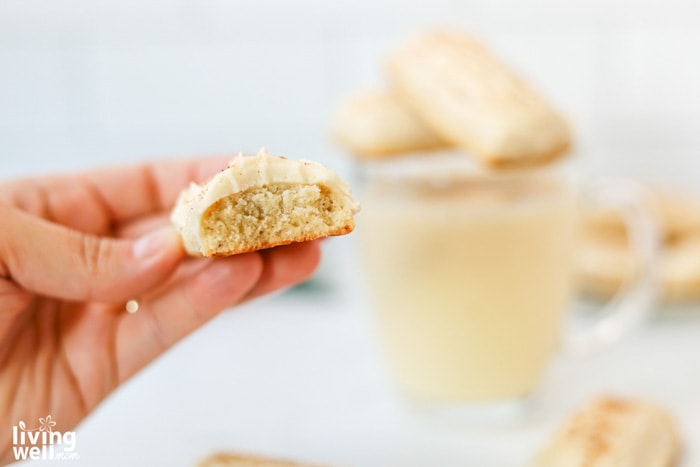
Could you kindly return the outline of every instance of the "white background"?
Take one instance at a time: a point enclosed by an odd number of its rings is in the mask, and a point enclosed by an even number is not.
[[[3,0],[0,4],[0,158],[3,176],[58,168],[63,169],[112,161],[256,149],[266,145],[271,151],[342,165],[327,137],[327,121],[338,98],[354,90],[383,84],[381,62],[383,55],[405,36],[430,25],[460,25],[478,34],[570,116],[575,127],[580,157],[595,172],[627,172],[678,183],[696,191],[700,142],[700,5],[692,0],[490,1],[313,1],[186,1]]]
[[[347,175],[350,163],[328,138],[328,120],[338,99],[356,89],[383,86],[381,57],[405,36],[432,25],[457,25],[476,33],[569,116],[575,128],[578,161],[591,174],[631,174],[700,194],[700,3],[693,1],[549,0],[317,1],[71,0],[0,0],[0,179],[152,158],[257,150],[263,145],[276,154],[319,160]],[[283,295],[222,316],[120,390],[78,430],[78,447],[85,465],[187,465],[216,448],[254,451],[337,465],[400,466],[458,465],[495,466],[522,465],[560,419],[592,395],[610,391],[651,397],[671,407],[679,418],[689,447],[684,466],[698,465],[700,444],[700,315],[695,308],[667,313],[639,336],[600,357],[579,362],[556,361],[530,422],[506,428],[453,430],[408,418],[386,378],[364,303],[359,273],[350,253],[353,240],[339,239],[329,243],[322,278],[331,290],[319,295]]]

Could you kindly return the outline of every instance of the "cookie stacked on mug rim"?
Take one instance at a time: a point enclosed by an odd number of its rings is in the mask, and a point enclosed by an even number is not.
[[[338,143],[360,159],[377,159],[452,147],[474,156],[480,164],[490,169],[506,169],[546,164],[563,156],[571,146],[571,131],[566,119],[513,70],[473,37],[461,31],[439,30],[427,32],[408,41],[387,56],[386,65],[389,86],[386,91],[364,91],[343,101],[335,113],[331,130]]]

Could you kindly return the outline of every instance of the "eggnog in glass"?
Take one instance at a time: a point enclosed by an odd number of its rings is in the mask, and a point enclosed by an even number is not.
[[[520,400],[535,389],[558,342],[563,317],[572,296],[572,276],[577,220],[577,195],[571,175],[555,168],[492,174],[449,159],[405,163],[385,163],[368,169],[359,231],[371,301],[378,320],[379,333],[400,388],[414,400],[451,404],[487,404]]]

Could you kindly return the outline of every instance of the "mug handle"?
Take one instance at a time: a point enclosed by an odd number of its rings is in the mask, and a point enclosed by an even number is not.
[[[653,193],[643,185],[628,179],[610,178],[600,178],[584,188],[584,202],[589,201],[596,205],[607,206],[619,211],[626,226],[628,236],[636,261],[635,275],[627,283],[622,285],[614,297],[600,311],[600,318],[583,330],[563,336],[562,346],[565,353],[575,355],[587,355],[606,348],[622,339],[638,328],[650,318],[656,308],[660,294],[658,280],[660,241],[660,235],[649,206],[653,206]]]

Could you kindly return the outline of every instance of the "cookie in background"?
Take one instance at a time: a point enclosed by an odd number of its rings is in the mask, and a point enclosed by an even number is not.
[[[572,144],[571,129],[564,117],[512,70],[466,32],[434,30],[412,38],[386,56],[387,91],[363,91],[346,98],[338,105],[331,124],[331,131],[335,141],[359,161],[426,153],[437,149],[456,148],[488,169],[505,169],[545,165],[564,156]]]
[[[374,91],[366,90],[344,99],[338,106],[331,123],[332,136],[337,143],[359,159],[383,159],[411,152],[426,151],[448,147],[448,143],[431,130],[395,95],[386,91]]]
[[[700,300],[700,201],[686,194],[665,188],[656,187],[650,189],[656,196],[654,205],[649,208],[655,215],[655,219],[663,241],[660,255],[658,279],[663,299],[670,303],[680,303]],[[626,234],[623,221],[619,214],[610,211],[588,210],[583,212],[581,233],[577,251],[576,270],[577,284],[580,291],[586,295],[607,300],[633,277],[638,267]]]
[[[315,467],[311,465],[276,459],[272,459],[255,455],[245,454],[238,454],[222,452],[213,455],[199,462],[196,467]]]
[[[447,141],[476,156],[483,165],[492,168],[508,168],[546,164],[565,154],[571,145],[570,127],[564,117],[508,66],[472,37],[464,32],[438,30],[425,33],[408,41],[388,56],[387,65],[390,86],[400,97],[403,103],[431,129]]]
[[[609,397],[601,397],[580,410],[562,425],[549,442],[536,456],[530,467],[671,467],[677,464],[680,454],[681,446],[679,436],[673,419],[666,409],[648,401],[625,399]]]

